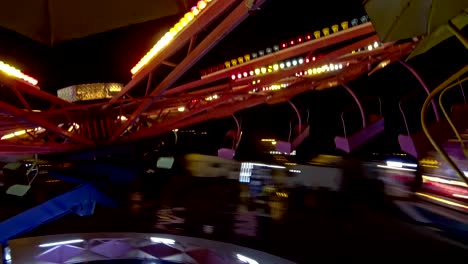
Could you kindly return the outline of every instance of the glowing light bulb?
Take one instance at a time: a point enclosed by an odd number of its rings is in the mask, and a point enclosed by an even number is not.
[[[291,62],[289,61],[286,62],[286,67],[291,67]]]
[[[292,63],[293,66],[296,66],[298,64],[297,60],[293,60]]]
[[[200,12],[200,11],[195,5],[193,8],[192,6],[191,13],[195,16],[197,16]]]
[[[240,78],[238,79],[242,78],[242,74],[240,72],[237,76],[237,78]]]
[[[200,0],[199,2],[198,0],[197,6],[199,10],[203,10],[207,5],[207,4],[204,0]]]
[[[176,25],[174,26],[177,31],[178,32],[182,30],[183,29],[183,25],[180,23],[176,23],[178,24],[174,24]]]
[[[235,74],[234,76],[233,74],[231,77],[232,80],[235,80],[236,78]]]
[[[256,68],[254,71],[256,75],[259,75],[261,71],[259,68]]]
[[[279,65],[281,69],[284,69],[285,65],[284,63],[280,63],[280,65]]]
[[[348,21],[345,21],[341,23],[341,26],[343,30],[349,29],[348,28]]]
[[[322,31],[324,35],[324,36],[328,36],[330,33],[330,32],[329,28],[323,28]]]
[[[247,71],[246,73],[245,71],[243,74],[244,77],[247,77],[248,75]]]
[[[263,67],[261,69],[261,73],[265,74],[267,71],[267,69]]]
[[[274,64],[273,66],[273,70],[276,71],[279,69],[279,65],[278,64]]]
[[[298,60],[299,64],[303,64],[304,62],[303,58],[301,58]]]
[[[315,31],[314,34],[315,38],[317,39],[321,37],[321,31]]]
[[[179,23],[184,27],[188,24],[189,21],[184,17],[180,19]]]
[[[333,32],[336,33],[339,31],[339,25],[334,25],[331,27]]]
[[[194,16],[192,12],[189,12],[184,15],[185,19],[187,19],[187,21],[189,21],[193,20]]]

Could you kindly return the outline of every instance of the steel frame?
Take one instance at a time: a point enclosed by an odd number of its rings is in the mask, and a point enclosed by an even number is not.
[[[374,43],[378,38],[371,24],[367,23],[314,40],[308,41],[218,72],[205,76],[201,79],[174,87],[174,83],[224,37],[249,15],[249,11],[244,2],[239,0],[216,0],[173,40],[171,44],[160,53],[127,84],[121,92],[107,102],[80,105],[67,102],[44,92],[24,82],[0,74],[0,82],[11,89],[22,106],[0,100],[0,132],[0,136],[16,131],[41,127],[46,132],[38,133],[30,131],[24,135],[5,140],[0,140],[0,154],[26,154],[63,152],[94,147],[98,145],[130,142],[160,135],[175,129],[192,125],[212,119],[228,117],[241,110],[262,104],[274,104],[286,102],[295,96],[308,91],[325,89],[343,84],[370,72],[369,65],[386,61],[394,62],[409,55],[415,43],[387,43],[375,50],[352,53],[351,52]],[[232,74],[267,65],[306,54],[312,54],[327,46],[329,51],[314,61],[289,69],[237,80],[230,79]],[[168,64],[168,58],[188,45],[187,57],[177,63],[170,62],[172,70],[162,81],[152,86],[152,74],[159,66]],[[320,75],[296,76],[296,73],[328,63],[341,63],[348,66],[341,71],[331,72]],[[258,79],[265,86],[288,81],[289,87],[278,91],[262,91],[251,93],[256,86],[251,82]],[[46,101],[48,105],[39,112],[35,111],[24,94]],[[224,18],[205,38],[200,40],[199,31],[223,16]],[[148,81],[144,93],[130,97],[129,93],[146,80]],[[217,100],[209,101],[205,98],[217,94]],[[261,5],[265,0],[256,1],[257,6]]]

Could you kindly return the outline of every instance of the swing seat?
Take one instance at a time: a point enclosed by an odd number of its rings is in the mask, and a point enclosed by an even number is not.
[[[218,157],[225,159],[229,159],[230,160],[234,159],[235,154],[236,154],[234,149],[224,148],[220,148],[222,149],[218,149]]]
[[[281,141],[277,141],[276,146],[276,151],[283,153],[289,154],[298,148],[309,135],[310,133],[310,126],[308,125],[303,128],[301,133],[292,140],[292,142]]]
[[[425,134],[423,130],[417,132],[410,135],[400,134],[398,138],[399,144],[402,151],[416,158],[421,158],[434,148]],[[431,123],[428,127],[429,131],[436,142],[442,142],[446,141],[453,136],[453,132],[451,128],[446,119],[440,120],[442,121]],[[465,118],[468,113],[468,105],[454,105],[452,108],[451,119],[458,131],[462,131],[468,128],[468,123]]]
[[[382,116],[380,119],[367,127],[348,137],[344,137],[338,136],[335,137],[335,144],[336,148],[349,153],[353,151],[358,148],[384,131],[384,119]]]

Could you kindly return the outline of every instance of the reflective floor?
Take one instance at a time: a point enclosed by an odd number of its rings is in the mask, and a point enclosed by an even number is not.
[[[43,226],[24,235],[29,236],[65,233],[88,232],[158,232],[198,237],[228,242],[260,250],[300,263],[313,263],[313,261],[340,262],[358,261],[362,262],[389,261],[428,261],[432,264],[436,258],[451,259],[468,258],[467,250],[437,235],[436,231],[410,223],[387,201],[378,195],[368,194],[345,196],[341,194],[322,191],[313,192],[300,189],[294,189],[278,191],[253,199],[248,197],[248,188],[234,181],[213,179],[198,179],[186,177],[172,177],[155,181],[143,182],[134,186],[123,186],[108,191],[120,204],[119,208],[107,208],[97,207],[94,215],[89,217],[81,217],[70,215]]]

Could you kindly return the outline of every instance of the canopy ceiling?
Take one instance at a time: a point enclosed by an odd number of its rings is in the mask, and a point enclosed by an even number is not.
[[[58,42],[84,37],[95,34],[130,25],[144,22],[184,12],[187,0],[74,0],[0,0],[0,10],[2,10],[0,17],[0,26],[14,31],[41,43],[48,45],[52,45]]]

